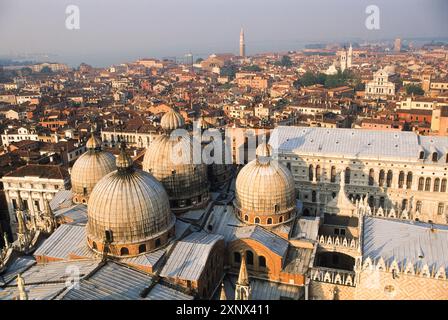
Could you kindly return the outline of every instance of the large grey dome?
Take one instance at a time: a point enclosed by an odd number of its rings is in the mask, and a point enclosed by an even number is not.
[[[88,224],[87,228],[88,240],[90,247],[98,251],[104,250],[104,242],[110,241],[109,250],[110,254],[118,256],[133,255],[150,251],[167,243],[174,234],[175,217],[170,210],[168,196],[162,185],[149,173],[132,168],[132,161],[123,150],[117,160],[117,170],[107,175],[99,181],[93,190],[88,203]]]
[[[143,170],[149,172],[164,185],[170,199],[171,208],[176,212],[180,212],[205,205],[208,201],[209,197],[208,191],[207,168],[205,164],[193,164],[193,148],[189,137],[182,137],[174,138],[165,134],[160,136],[155,139],[146,151],[143,162]]]

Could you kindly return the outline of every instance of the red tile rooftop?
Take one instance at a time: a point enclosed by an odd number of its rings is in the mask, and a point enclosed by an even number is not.
[[[54,165],[46,165],[30,164],[21,167],[12,172],[5,175],[5,177],[21,177],[32,176],[41,178],[46,179],[60,179],[64,180],[70,177],[68,171],[60,166]]]

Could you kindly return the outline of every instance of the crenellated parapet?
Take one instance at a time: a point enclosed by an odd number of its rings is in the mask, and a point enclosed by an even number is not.
[[[353,271],[347,271],[338,269],[334,269],[322,267],[313,267],[310,271],[310,277],[312,281],[315,281],[329,283],[337,285],[340,285],[354,287],[356,286],[356,273]]]
[[[317,237],[317,240],[320,246],[326,248],[339,248],[353,250],[358,250],[360,245],[359,239],[355,238],[350,238],[341,236],[325,235],[321,235]]]
[[[428,265],[427,263],[407,261],[388,260],[381,257],[374,259],[367,257],[363,262],[362,267],[362,271],[376,271],[387,272],[391,273],[393,277],[398,277],[401,275],[409,275],[428,278],[431,278],[439,280],[447,280],[445,266]]]
[[[412,212],[406,208],[402,210],[398,210],[394,208],[387,208],[385,209],[381,207],[374,208],[369,206],[368,204],[361,200],[362,201],[356,201],[356,214],[360,216],[372,216],[384,218],[404,220],[414,220],[419,219],[421,215],[419,211]]]

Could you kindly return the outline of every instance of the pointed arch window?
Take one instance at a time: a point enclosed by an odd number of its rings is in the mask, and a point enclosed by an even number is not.
[[[309,181],[313,181],[314,175],[314,167],[315,166],[311,165],[309,167]]]
[[[345,184],[350,184],[351,176],[351,169],[347,167],[345,170]]]
[[[389,170],[387,174],[386,186],[388,187],[388,188],[392,186],[393,174],[392,170]]]
[[[433,191],[435,192],[439,192],[440,188],[440,179],[438,178],[437,177],[434,181]]]
[[[424,186],[425,180],[423,177],[420,177],[418,183],[418,191],[422,191],[424,190]]]
[[[398,182],[398,186],[399,188],[403,188],[404,185],[405,175],[403,171],[400,171],[399,176]]]
[[[373,186],[374,184],[374,169],[370,169],[369,172],[369,177],[368,182],[369,186]]]
[[[380,187],[383,187],[384,186],[385,176],[385,172],[384,170],[380,170],[378,183]]]
[[[412,172],[408,172],[406,181],[406,185],[407,189],[411,189],[412,188],[413,174]]]
[[[441,182],[441,185],[440,192],[446,192],[447,190],[447,179],[445,178],[443,178]]]
[[[331,175],[330,179],[331,183],[335,183],[336,181],[336,168],[337,167],[333,166],[331,168]]]
[[[425,191],[430,191],[431,187],[431,178],[427,177],[429,178],[426,178],[425,183]]]

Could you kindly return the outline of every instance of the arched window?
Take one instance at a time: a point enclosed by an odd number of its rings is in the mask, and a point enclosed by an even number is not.
[[[411,189],[412,188],[412,184],[413,176],[412,172],[408,172],[406,181],[406,185],[407,189]]]
[[[424,151],[420,151],[419,155],[419,159],[422,160],[425,158],[425,152]]]
[[[425,183],[425,191],[430,191],[431,187],[431,178],[427,177],[429,178],[426,178]]]
[[[425,179],[422,177],[420,177],[418,183],[418,191],[423,191],[424,189],[424,183]]]
[[[272,224],[272,218],[268,218],[267,220],[267,224]]]
[[[317,200],[316,191],[313,190],[312,193],[312,202],[316,202]]]
[[[97,250],[97,246],[96,242],[92,242],[92,248],[95,250]]]
[[[283,216],[280,216],[279,219],[279,223],[282,223],[283,221]]]
[[[400,171],[399,176],[398,186],[399,188],[403,188],[404,183],[405,175],[403,171]]]
[[[435,192],[439,192],[440,186],[440,179],[438,178],[437,177],[434,181],[433,191]]]
[[[160,247],[161,243],[161,242],[160,238],[159,238],[155,240],[155,246],[156,248]]]
[[[379,204],[380,207],[384,209],[385,201],[385,197],[380,197]]]
[[[375,203],[374,196],[369,196],[368,203],[370,207],[374,207]]]
[[[401,208],[402,210],[406,209],[408,204],[408,200],[407,199],[403,199],[402,202],[402,207]]]
[[[433,152],[432,156],[432,160],[433,162],[437,162],[438,160],[438,153],[437,152]]]
[[[333,166],[331,168],[331,175],[330,179],[331,183],[335,183],[336,181],[336,168],[337,167]]]
[[[421,213],[422,207],[422,203],[421,201],[417,201],[416,204],[416,211]]]
[[[279,206],[280,205],[276,204],[274,206],[274,211],[275,213],[279,212]]]
[[[263,256],[259,256],[258,259],[258,263],[260,268],[266,268],[266,258]]]
[[[241,254],[238,252],[234,252],[233,254],[234,262],[237,264],[241,263]]]
[[[309,168],[309,181],[313,181],[314,169],[313,165],[310,165]]]
[[[441,183],[441,187],[440,192],[446,192],[447,188],[447,179],[445,178],[443,178]]]
[[[369,186],[373,186],[374,184],[374,169],[370,169],[369,172],[369,177],[368,182]]]
[[[248,221],[249,219],[248,215],[245,215],[244,218],[245,221]]]
[[[129,255],[129,251],[128,248],[124,247],[123,246],[120,250],[120,255],[122,256]]]
[[[321,168],[318,164],[316,167],[316,180],[319,181],[320,181],[321,177]]]
[[[391,187],[393,178],[393,174],[392,170],[390,170],[387,172],[387,176],[386,185],[388,188]]]
[[[345,170],[345,184],[350,184],[351,175],[351,171],[350,168],[347,167]]]
[[[260,218],[258,217],[256,217],[254,221],[254,223],[259,224],[260,222]]]
[[[254,263],[254,256],[252,251],[248,250],[246,252],[246,261],[247,265],[253,265]]]
[[[439,203],[438,206],[437,214],[440,215],[442,215],[444,212],[444,203]]]
[[[384,170],[380,170],[378,183],[380,187],[383,187],[385,179],[385,172]]]
[[[146,252],[146,246],[145,244],[141,244],[140,246],[139,244],[138,251],[139,249],[139,254]]]

